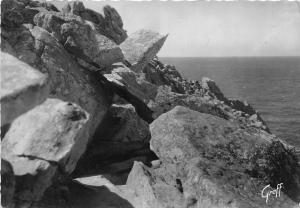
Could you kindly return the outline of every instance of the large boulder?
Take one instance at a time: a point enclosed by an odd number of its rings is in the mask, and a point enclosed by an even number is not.
[[[90,9],[84,7],[83,3],[79,1],[75,1],[73,2],[69,2],[63,7],[62,11],[65,13],[69,13],[77,15],[81,17],[85,20],[92,22],[99,33],[106,36],[114,41],[118,44],[122,43],[127,37],[126,29],[125,31],[123,28],[123,23],[122,19],[116,10],[108,5],[104,6],[102,9],[101,13],[96,12]]]
[[[41,103],[47,98],[49,89],[47,83],[47,76],[36,70],[27,64],[10,55],[6,53],[1,53],[1,96],[0,100],[1,104],[1,126],[10,123],[14,119],[37,105]]]
[[[84,144],[87,138],[82,137],[82,128],[88,120],[88,114],[75,104],[61,101],[57,99],[47,99],[44,103],[31,110],[15,119],[5,136],[2,142],[2,157],[11,163],[16,177],[16,198],[27,201],[40,199],[44,192],[51,184],[55,174],[59,174],[63,175],[68,174],[74,169],[78,160],[85,148]]]
[[[69,52],[73,54],[77,57],[82,59],[87,62],[100,68],[106,67],[112,64],[123,60],[123,55],[121,49],[112,41],[108,38],[96,31],[94,27],[80,17],[75,15],[62,13],[58,12],[41,12],[34,16],[34,21],[36,25],[45,29],[49,32],[53,34],[64,46]]]
[[[179,106],[162,115],[153,122],[150,127],[152,137],[150,142],[151,148],[157,155],[163,163],[162,168],[158,170],[154,177],[163,177],[166,181],[179,179],[182,186],[181,189],[187,200],[192,200],[195,207],[267,207],[271,205],[274,207],[291,207],[295,205],[287,196],[296,202],[300,201],[300,167],[297,163],[297,159],[292,150],[286,149],[282,143],[272,135],[256,128],[242,128],[237,124],[214,116],[193,111]],[[269,184],[274,188],[281,183],[285,184],[282,190],[285,194],[279,199],[270,199],[267,205],[265,201],[259,194],[265,186]]]
[[[167,35],[162,35],[156,32],[155,32],[148,30],[144,30],[144,29],[136,32],[130,35],[120,46],[124,54],[126,61],[128,61],[132,70],[136,72],[141,72],[146,65],[154,58],[161,48],[165,41],[167,37]]]
[[[112,66],[112,69],[110,73],[108,73],[104,74],[104,77],[109,81],[120,88],[123,88],[133,95],[138,98],[145,103],[147,103],[151,100],[154,100],[157,92],[157,86],[149,82],[140,74],[133,71],[121,63],[117,63]]]
[[[99,124],[100,124],[111,102],[109,92],[97,79],[91,72],[82,68],[66,50],[56,38],[44,29],[36,26],[28,27],[22,26],[12,30],[2,30],[2,37],[6,44],[5,45],[1,44],[2,49],[16,56],[23,61],[29,64],[40,71],[48,74],[48,83],[50,90],[50,97],[58,98],[62,100],[77,103],[90,114],[90,119],[85,127],[85,137],[91,138]]]

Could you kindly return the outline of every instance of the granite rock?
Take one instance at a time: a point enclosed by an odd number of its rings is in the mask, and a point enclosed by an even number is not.
[[[77,15],[81,17],[85,20],[89,21],[93,23],[96,30],[101,34],[109,38],[118,44],[122,43],[127,37],[126,29],[125,31],[123,28],[123,23],[122,19],[116,10],[112,7],[108,5],[107,5],[102,8],[100,13],[94,11],[90,9],[84,7],[83,3],[79,1],[73,1],[75,2],[70,2],[65,5],[62,9],[64,13],[69,13]]]
[[[84,143],[80,140],[88,139],[82,137],[82,128],[88,120],[88,114],[75,104],[64,102],[57,99],[47,99],[45,102],[15,119],[5,136],[2,142],[2,157],[11,163],[13,168],[16,179],[16,197],[22,200],[39,200],[46,189],[50,186],[57,171],[62,175],[70,173],[74,168],[85,147],[80,144]]]
[[[151,124],[150,127],[152,137],[150,141],[151,148],[158,156],[163,163],[161,171],[158,168],[159,177],[163,175],[166,181],[180,179],[184,195],[193,198],[195,208],[196,207],[268,207],[265,202],[258,193],[268,184],[275,188],[278,183],[283,183],[285,187],[281,190],[286,194],[281,200],[272,200],[273,207],[291,207],[296,204],[286,196],[288,196],[295,201],[299,201],[300,179],[300,167],[297,163],[297,159],[292,150],[286,149],[279,139],[264,131],[252,127],[246,128],[242,128],[237,124],[214,116],[193,111],[179,106],[162,115]]]
[[[112,64],[123,60],[123,55],[121,49],[112,41],[108,38],[96,31],[94,27],[86,21],[80,17],[72,14],[66,13],[68,14],[57,12],[41,12],[34,16],[34,21],[36,25],[45,29],[49,32],[53,34],[64,46],[69,52],[85,61],[94,65],[100,68],[106,67]]]
[[[1,125],[9,124],[17,117],[22,114],[39,104],[46,100],[49,90],[47,83],[47,76],[38,71],[27,64],[10,55],[6,53],[1,53],[1,116]]]
[[[157,91],[157,86],[147,81],[143,75],[135,72],[121,63],[117,63],[112,66],[112,69],[110,73],[108,73],[104,74],[104,77],[109,81],[121,88],[125,89],[130,93],[145,103],[147,103],[155,98]]]
[[[167,37],[167,35],[162,35],[158,33],[148,30],[144,30],[144,29],[135,32],[128,37],[120,46],[124,54],[126,61],[130,62],[130,67],[133,71],[137,72],[141,72],[146,65],[154,58],[159,51],[163,45]]]

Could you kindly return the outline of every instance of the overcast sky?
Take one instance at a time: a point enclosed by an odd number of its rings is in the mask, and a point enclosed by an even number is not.
[[[84,5],[88,8],[98,11],[106,4],[115,7],[123,19],[124,27],[129,34],[139,29],[144,28],[154,30],[164,34],[168,33],[169,36],[159,54],[159,56],[191,57],[206,56],[293,56],[300,55],[300,3],[292,2],[188,2],[176,2],[172,1],[164,2],[160,1],[144,2],[108,2],[84,1]],[[54,3],[60,7],[62,3]]]

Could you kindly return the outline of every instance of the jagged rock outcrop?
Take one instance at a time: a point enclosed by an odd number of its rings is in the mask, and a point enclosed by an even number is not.
[[[88,119],[88,114],[75,104],[65,102],[55,99],[48,99],[43,103],[14,120],[4,138],[2,142],[2,157],[11,163],[16,177],[16,192],[14,197],[20,200],[29,201],[37,201],[42,197],[43,193],[51,184],[55,174],[66,174],[71,172],[74,168],[85,147],[82,143],[85,143],[87,138],[82,138],[82,128]]]
[[[89,21],[93,23],[95,28],[100,34],[104,35],[112,40],[116,43],[119,44],[123,42],[127,37],[126,29],[125,31],[123,28],[123,23],[122,19],[116,10],[108,5],[104,6],[102,9],[102,14],[87,8],[85,8],[82,2],[75,1],[73,2],[68,3],[63,7],[62,11],[65,13],[69,13],[77,15],[81,17],[85,20]]]
[[[66,14],[58,12],[41,12],[34,16],[34,23],[38,26],[43,28],[54,35],[64,46],[69,52],[75,55],[75,56],[84,60],[88,63],[90,63],[100,68],[109,66],[114,63],[119,62],[123,60],[123,55],[121,49],[113,41],[97,32],[90,24],[78,16],[70,14]]]
[[[297,163],[297,160],[291,151],[284,148],[284,146],[271,135],[264,131],[253,128],[241,129],[239,125],[211,115],[196,112],[183,107],[177,107],[162,115],[152,123],[150,127],[152,137],[150,142],[152,150],[157,154],[163,164],[161,169],[156,171],[152,177],[161,177],[165,179],[167,184],[178,179],[181,185],[180,189],[186,200],[193,200],[193,207],[268,207],[265,202],[258,193],[268,184],[274,187],[280,183],[285,184],[282,191],[294,200],[299,200],[300,184],[300,167]],[[296,205],[285,196],[283,198],[274,200],[269,202],[274,207],[290,207]]]
[[[10,55],[5,53],[1,53],[1,100],[0,98],[1,106],[1,125],[9,124],[14,119],[37,105],[43,102],[47,98],[49,89],[47,83],[47,76],[34,69],[28,65],[22,62],[16,58]]]
[[[139,30],[129,36],[120,46],[124,54],[126,61],[129,62],[130,66],[131,69],[136,72],[141,72],[146,65],[154,58],[164,43],[167,37],[167,35],[162,35],[158,33],[148,30]]]
[[[167,64],[163,64],[157,59],[159,58],[154,58],[154,59],[150,61],[146,67],[144,67],[143,72],[145,79],[149,82],[156,85],[157,86],[161,86],[166,85],[171,87],[173,92],[184,94],[184,93],[188,92],[184,87],[183,83],[181,82],[185,81],[175,67]]]
[[[214,81],[208,78],[204,77],[201,81],[187,80],[181,77],[174,67],[162,64],[158,59],[153,59],[144,69],[144,76],[148,82],[160,86],[157,90],[156,97],[148,103],[149,108],[153,111],[153,117],[156,118],[161,114],[170,110],[177,105],[185,106],[197,111],[218,116],[222,118],[236,121],[245,126],[254,126],[262,129],[268,132],[270,132],[269,128],[262,119],[257,111],[251,106],[245,102],[243,102],[236,100],[230,100],[225,97]]]
[[[58,9],[52,4],[48,2],[29,1],[15,0],[3,0],[1,3],[1,25],[2,27],[11,28],[21,26],[19,25],[29,23],[33,24],[33,18],[35,15],[41,11],[53,11],[58,12]]]
[[[156,118],[160,115],[170,110],[179,105],[187,107],[193,110],[199,111],[199,112],[211,114],[225,119],[229,119],[230,115],[227,109],[223,109],[223,104],[219,102],[218,103],[214,100],[209,97],[205,97],[195,94],[191,95],[185,94],[181,94],[173,92],[172,91],[171,87],[167,86],[162,86],[158,88],[157,96],[154,101],[148,104],[149,108],[153,111],[153,117]]]
[[[148,107],[153,111],[153,117],[156,118],[160,115],[172,109],[178,105],[184,106],[196,111],[213,115],[217,116],[224,119],[232,121],[238,123],[242,126],[246,127],[251,126],[262,129],[268,131],[268,128],[259,115],[255,110],[253,115],[248,114],[240,108],[236,108],[225,104],[224,101],[217,99],[213,96],[211,96],[211,91],[207,91],[207,93],[203,94],[181,94],[173,92],[170,86],[162,86],[158,88],[156,97],[154,101],[148,103]],[[244,106],[247,106],[241,102]]]

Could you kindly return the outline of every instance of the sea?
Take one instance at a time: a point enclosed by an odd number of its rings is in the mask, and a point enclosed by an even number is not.
[[[178,71],[182,74],[182,76],[189,79],[200,80],[204,77],[209,77],[215,81],[226,97],[246,101],[254,107],[258,111],[273,133],[279,136],[290,144],[300,147],[300,57],[211,57],[207,58],[201,57],[161,57],[160,60],[164,63],[174,65]]]

